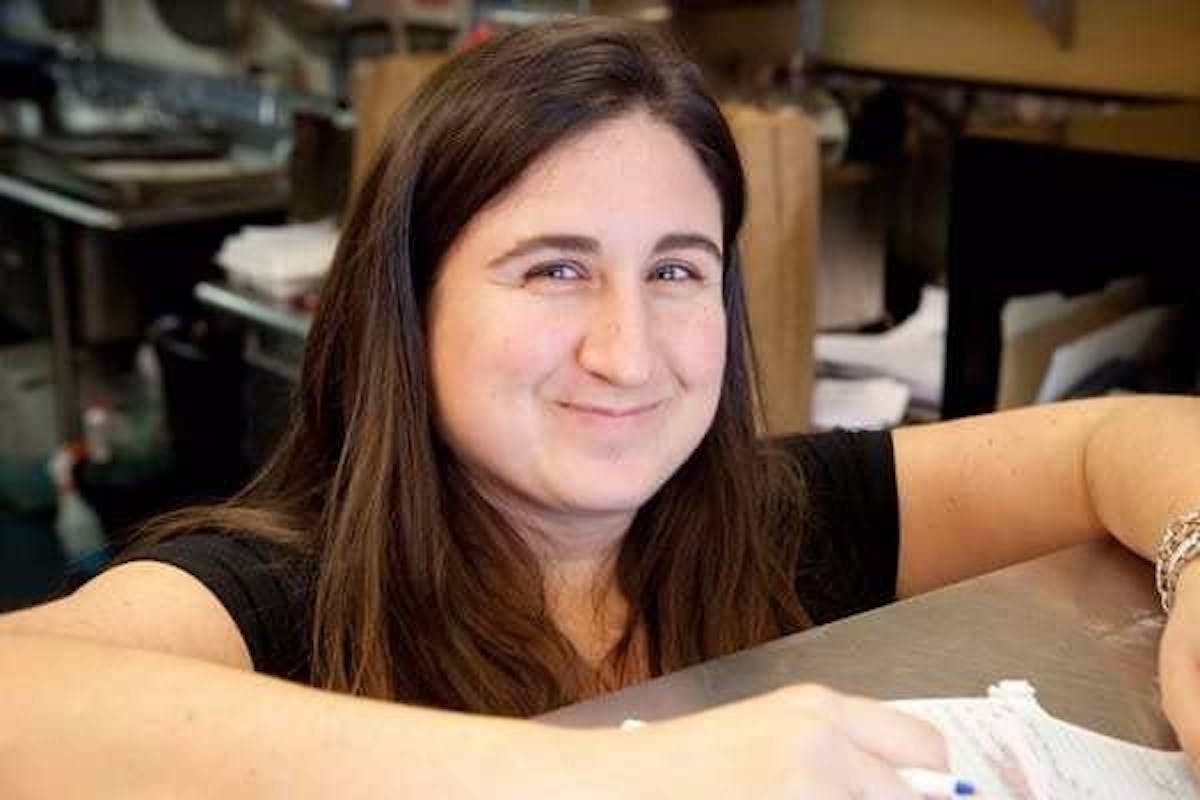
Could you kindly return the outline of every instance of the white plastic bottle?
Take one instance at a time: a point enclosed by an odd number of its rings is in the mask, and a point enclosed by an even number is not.
[[[107,542],[100,519],[79,493],[73,480],[73,469],[82,454],[76,448],[62,447],[52,458],[50,468],[58,493],[58,502],[54,529],[72,570],[93,571],[102,565],[105,559]]]

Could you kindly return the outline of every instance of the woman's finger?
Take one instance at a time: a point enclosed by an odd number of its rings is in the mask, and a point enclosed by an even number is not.
[[[1200,773],[1200,663],[1187,647],[1164,639],[1159,668],[1165,714],[1172,725],[1182,748],[1187,752],[1196,770]]]
[[[834,719],[848,738],[860,748],[894,767],[922,767],[938,770],[947,770],[949,765],[948,752],[943,735],[930,723],[881,703],[854,696],[840,695],[837,702],[841,705]]]
[[[849,739],[843,739],[844,751],[842,759],[844,775],[842,779],[851,797],[867,800],[921,800],[921,796],[908,786],[900,777],[894,764],[886,762],[877,756],[860,748]]]

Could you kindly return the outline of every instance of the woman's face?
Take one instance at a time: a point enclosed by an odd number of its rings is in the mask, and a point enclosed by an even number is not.
[[[722,298],[722,221],[719,197],[694,154],[674,130],[643,113],[630,113],[563,144],[541,157],[513,186],[474,217],[451,246],[440,267],[429,310],[430,351],[440,431],[449,445],[493,499],[542,520],[628,517],[657,490],[694,450],[711,424],[720,394],[726,347],[726,323]]]

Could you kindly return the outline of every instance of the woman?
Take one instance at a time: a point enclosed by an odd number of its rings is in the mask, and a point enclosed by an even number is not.
[[[141,549],[66,599],[0,619],[0,685],[6,721],[0,782],[8,794],[190,793],[234,797],[428,793],[440,797],[643,797],[670,791],[687,797],[915,797],[896,777],[897,766],[942,766],[944,747],[932,729],[885,706],[815,686],[799,687],[638,731],[558,731],[503,717],[528,715],[1111,531],[1149,557],[1165,524],[1200,501],[1200,415],[1193,400],[1165,398],[1074,403],[885,434],[843,434],[764,445],[755,442],[741,279],[734,246],[744,207],[742,175],[730,134],[691,66],[656,36],[620,22],[576,21],[515,33],[464,55],[437,73],[399,117],[349,220],[312,330],[293,421],[273,460],[233,502],[160,520]],[[1199,582],[1184,568],[1162,654],[1167,708],[1190,752],[1200,754],[1194,695]],[[1027,502],[1052,487],[1056,503]]]

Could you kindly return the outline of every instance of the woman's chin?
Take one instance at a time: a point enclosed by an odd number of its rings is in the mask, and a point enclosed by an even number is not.
[[[583,513],[634,512],[649,500],[664,482],[665,476],[656,471],[644,473],[636,469],[627,468],[597,471],[579,476],[583,479],[569,482],[555,481],[552,493],[559,500],[558,505],[565,509],[574,509]]]

